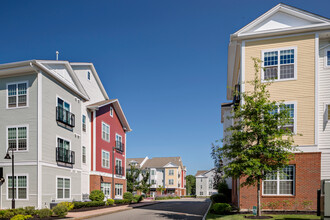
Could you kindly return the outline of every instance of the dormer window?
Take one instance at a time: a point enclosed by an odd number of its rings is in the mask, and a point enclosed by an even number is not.
[[[113,109],[110,105],[110,116],[113,117]]]

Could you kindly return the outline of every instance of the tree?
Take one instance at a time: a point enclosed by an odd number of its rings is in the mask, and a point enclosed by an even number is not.
[[[224,167],[225,175],[235,178],[246,177],[241,186],[253,186],[257,185],[257,216],[261,216],[260,203],[260,186],[261,180],[266,178],[268,174],[278,171],[288,165],[289,161],[293,158],[296,148],[293,144],[293,131],[285,127],[293,123],[289,115],[289,109],[281,102],[271,101],[267,86],[271,84],[270,82],[264,83],[260,81],[259,76],[260,66],[261,60],[257,58],[252,58],[254,62],[255,75],[254,80],[247,83],[253,87],[251,92],[246,92],[239,94],[242,98],[242,104],[233,109],[232,116],[228,118],[233,120],[233,125],[227,129],[228,134],[223,140],[223,146],[218,149],[222,157],[228,159],[228,163]]]
[[[222,153],[218,150],[220,146],[217,144],[212,143],[211,146],[211,156],[214,161],[214,165],[215,169],[214,171],[215,175],[213,177],[213,187],[217,189],[218,189],[220,182],[221,184],[224,180],[223,175],[223,157]],[[218,143],[218,141],[215,142]]]
[[[137,186],[138,187],[140,182],[139,181],[139,176],[141,172],[141,170],[135,166],[131,165],[130,164],[130,169],[128,169],[126,174],[127,184],[127,191],[132,193],[137,190]]]
[[[186,185],[187,195],[195,195],[196,193],[196,180],[195,176],[191,175],[187,175],[186,178]]]
[[[159,185],[156,189],[156,191],[160,192],[161,194],[162,195],[166,188],[161,185]]]
[[[142,172],[142,178],[137,189],[141,190],[143,193],[147,194],[150,190],[150,188],[151,184],[149,182],[150,172],[146,171],[144,172]]]

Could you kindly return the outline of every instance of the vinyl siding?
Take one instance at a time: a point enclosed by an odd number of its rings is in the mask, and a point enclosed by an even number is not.
[[[166,168],[165,171],[165,187],[168,188],[176,188],[178,187],[178,183],[177,179],[178,175],[178,168],[176,167],[172,167],[174,168]],[[173,169],[174,171],[174,175],[169,175],[169,170],[170,170]],[[169,185],[169,179],[173,179],[174,181],[173,180],[173,185]]]
[[[294,139],[297,145],[315,145],[314,135],[315,137],[315,65],[315,35],[302,35],[300,36],[299,36],[253,41],[246,42],[245,47],[245,82],[253,80],[254,74],[254,69],[251,57],[257,57],[261,59],[262,50],[290,47],[297,47],[297,80],[283,81],[275,82],[268,87],[270,92],[270,99],[277,101],[297,101],[297,133],[302,134],[302,136],[295,136]],[[245,90],[248,91],[252,91],[252,85],[245,83]]]

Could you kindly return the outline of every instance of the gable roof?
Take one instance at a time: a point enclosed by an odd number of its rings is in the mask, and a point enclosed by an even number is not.
[[[146,158],[126,158],[126,168],[128,168],[132,162],[135,162],[140,166]]]
[[[122,109],[118,100],[119,99],[108,99],[110,100],[105,100],[88,105],[87,108],[91,110],[97,110],[101,107],[111,104],[113,104],[114,108],[123,127],[125,131],[129,132],[132,131],[127,120],[125,115]]]
[[[209,171],[207,170],[198,170],[196,174],[195,175],[196,177],[201,175]]]
[[[281,33],[289,33],[295,31],[303,32],[306,31],[313,31],[313,29],[326,29],[330,27],[330,19],[289,5],[280,3],[245,26],[233,34],[231,35],[231,39],[236,38],[248,38],[248,37],[265,35],[274,34],[274,32]]]
[[[181,157],[154,157],[154,158],[147,160],[145,164],[141,167],[146,168],[163,168],[170,163],[174,165],[179,166],[182,168],[183,168],[183,166],[182,162]]]

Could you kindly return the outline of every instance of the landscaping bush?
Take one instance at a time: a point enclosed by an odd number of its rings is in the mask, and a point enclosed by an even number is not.
[[[131,200],[127,199],[116,199],[118,200],[114,200],[115,204],[130,204]]]
[[[89,198],[90,200],[95,201],[103,201],[105,196],[104,197],[104,193],[100,190],[94,190],[90,193]]]
[[[142,201],[143,200],[143,196],[139,195],[135,195],[133,199],[134,202],[138,203]]]
[[[112,199],[108,199],[106,203],[106,205],[110,206],[114,205],[114,200]]]
[[[214,203],[211,208],[211,212],[217,214],[228,214],[230,213],[232,209],[230,205],[226,203]]]
[[[126,199],[132,201],[133,199],[133,194],[130,192],[125,192],[123,195],[123,199]]]
[[[13,210],[9,209],[7,210],[3,210],[4,212],[2,218],[8,219],[12,218],[15,214]]]
[[[52,210],[47,208],[45,208],[38,210],[37,213],[39,217],[39,218],[43,219],[41,218],[48,218],[52,216],[53,212]]]
[[[67,207],[68,211],[72,210],[74,208],[74,204],[71,202],[62,202],[58,204],[61,205],[62,205]]]
[[[16,215],[25,215],[26,214],[24,208],[18,208],[16,209],[11,209],[14,213]]]
[[[37,211],[36,211],[34,206],[28,206],[24,208],[26,216],[27,215],[33,215],[31,216],[36,215]]]
[[[156,195],[155,200],[161,200],[176,199],[182,199],[178,196],[174,196],[170,195],[171,196],[157,196]]]
[[[54,214],[60,217],[61,217],[61,218],[66,216],[68,212],[68,208],[64,205],[59,204],[57,205],[53,208],[53,210]]]
[[[181,198],[196,198],[196,195],[184,195],[186,196],[181,196]]]
[[[222,193],[217,193],[219,194],[215,194],[210,197],[210,199],[211,199],[213,203],[226,203],[227,201],[227,197]]]
[[[30,215],[25,215],[20,214],[16,215],[9,220],[24,220],[32,218],[32,216]]]
[[[73,202],[74,206],[74,209],[78,209],[88,207],[93,207],[104,206],[105,204],[105,202],[103,201],[91,201],[89,202]]]

